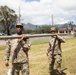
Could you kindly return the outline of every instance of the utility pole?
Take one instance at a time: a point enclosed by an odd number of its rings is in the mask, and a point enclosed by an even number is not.
[[[52,15],[52,27],[53,25],[53,13]]]
[[[68,37],[69,35],[69,22],[68,24]]]
[[[20,6],[19,9],[19,20],[18,20],[20,24],[20,16],[21,18],[20,11]]]

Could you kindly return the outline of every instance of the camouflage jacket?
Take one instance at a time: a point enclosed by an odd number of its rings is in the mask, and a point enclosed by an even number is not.
[[[9,61],[10,58],[11,60],[11,62],[14,63],[22,63],[30,61],[29,60],[28,56],[28,52],[30,48],[30,46],[29,39],[24,40],[26,41],[19,42],[19,39],[11,39],[13,40],[9,40],[5,43],[7,44],[5,56],[5,61]],[[14,36],[15,36],[15,35],[14,34]]]
[[[61,47],[61,43],[66,41],[65,40],[65,38],[64,40],[61,36],[57,36],[57,39],[56,37],[50,37],[49,44],[49,46],[47,50],[47,55],[50,55],[48,54],[52,55],[52,51],[55,56],[55,54],[61,54],[62,52]],[[55,46],[53,46],[54,44],[55,38],[56,38]],[[54,53],[52,50],[54,49]],[[53,48],[53,47],[54,47],[55,48]]]

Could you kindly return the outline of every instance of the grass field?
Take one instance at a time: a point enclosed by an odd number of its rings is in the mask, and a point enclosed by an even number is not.
[[[46,55],[46,51],[48,47],[48,40],[41,40],[43,41],[39,40],[41,41],[36,41],[32,42],[31,48],[29,52],[29,59],[30,71],[30,75],[49,75],[48,70],[48,59]],[[62,63],[62,69],[67,68],[64,72],[67,74],[65,75],[76,75],[76,65],[75,67],[76,63],[76,38],[72,38],[74,39],[66,39],[66,43],[63,43],[62,46],[62,51],[63,51],[62,55],[63,53],[62,58],[63,58]],[[1,63],[0,68],[0,74],[3,75],[7,75],[5,74],[6,72],[6,67],[4,65],[4,58],[3,60],[5,51],[4,48],[5,50],[5,46],[1,46],[3,47],[0,47],[0,65]]]

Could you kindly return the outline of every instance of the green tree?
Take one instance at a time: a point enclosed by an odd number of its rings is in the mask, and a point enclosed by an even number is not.
[[[41,32],[42,33],[50,33],[50,26],[43,26],[40,28]]]
[[[3,30],[4,34],[6,31],[7,35],[10,35],[10,30],[13,28],[17,21],[17,14],[16,16],[15,11],[6,6],[0,6],[0,25],[4,28],[4,32]]]

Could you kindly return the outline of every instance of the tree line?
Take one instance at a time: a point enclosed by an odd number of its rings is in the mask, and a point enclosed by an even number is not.
[[[15,29],[17,22],[18,24],[18,16],[14,10],[5,5],[6,6],[0,6],[0,32],[4,33],[8,35],[13,34],[17,31]],[[30,33],[32,34],[35,33],[33,34],[40,33],[38,34],[43,33],[50,33],[50,26],[51,28],[50,24],[49,26],[44,25],[46,26],[40,26],[34,30],[28,30],[30,29],[26,30],[24,28],[23,33]],[[70,22],[69,25],[72,26],[72,23],[74,22]],[[57,29],[58,31],[58,27],[56,27]],[[72,29],[74,28],[72,27],[71,27]]]
[[[50,26],[42,26],[34,30],[24,30],[23,33],[27,33],[36,34],[46,33],[50,33]]]
[[[5,5],[6,6],[0,6],[0,22],[1,30],[0,31],[7,34],[8,35],[12,34],[11,33],[13,34],[17,31],[14,30],[16,25],[18,21],[18,16],[13,9],[12,9]],[[30,34],[35,33],[50,33],[50,26],[43,26],[41,27],[40,27],[34,30],[28,30],[30,29],[26,30],[24,29],[23,33],[32,33]]]

